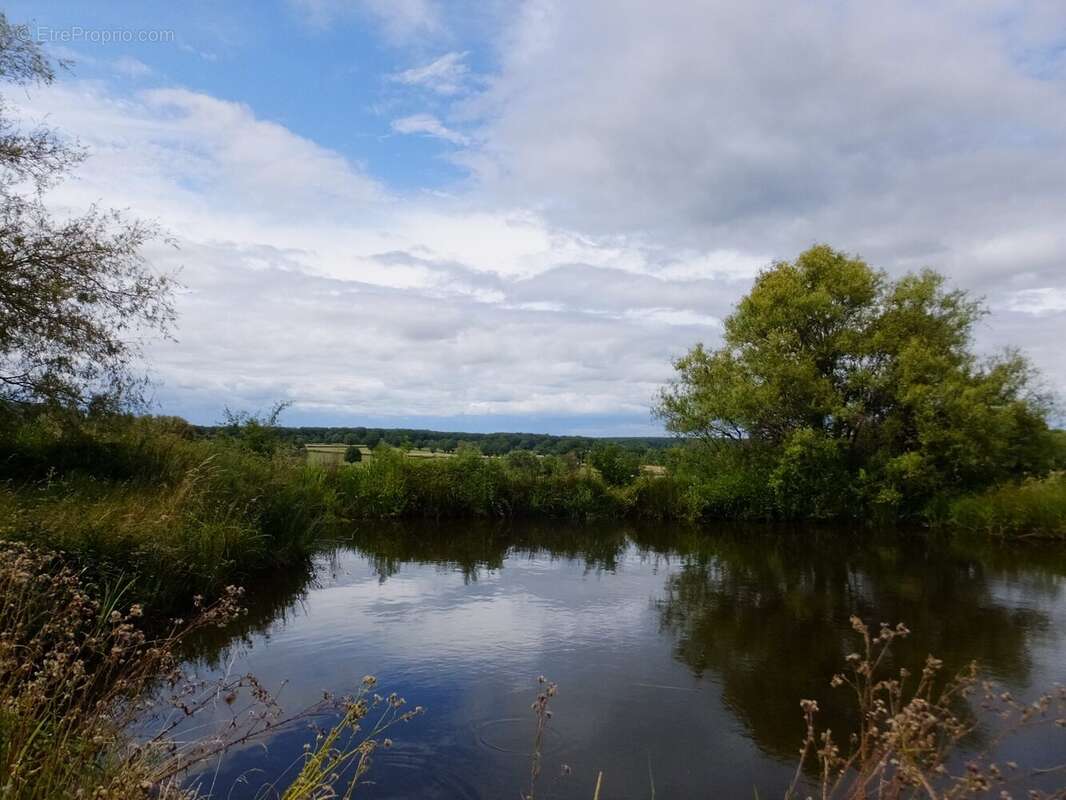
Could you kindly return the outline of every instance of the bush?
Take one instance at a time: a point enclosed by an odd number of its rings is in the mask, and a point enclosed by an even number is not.
[[[945,523],[961,529],[1005,537],[1036,536],[1066,538],[1066,473],[1056,473],[1042,480],[1030,479],[1018,484],[1002,485],[981,494],[960,498],[949,504]]]
[[[346,463],[357,463],[362,461],[362,450],[356,445],[350,445],[345,449],[344,459]]]
[[[603,445],[599,445],[593,449],[590,455],[590,464],[596,468],[607,483],[612,486],[626,486],[633,482],[640,472],[640,455],[613,442]]]

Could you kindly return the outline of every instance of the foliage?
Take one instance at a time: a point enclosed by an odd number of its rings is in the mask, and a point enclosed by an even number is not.
[[[624,486],[632,483],[640,472],[640,456],[636,453],[627,450],[615,443],[609,442],[605,444],[597,445],[591,452],[589,460],[592,466],[596,468],[607,483],[612,486]]]
[[[346,449],[344,455],[344,459],[346,463],[357,463],[362,461],[362,451],[360,447],[356,445],[349,445]]]
[[[343,470],[335,476],[339,515],[349,518],[415,517],[487,517],[532,516],[579,518],[616,517],[625,513],[629,499],[606,484],[600,477],[574,462],[555,457],[518,456],[504,460],[483,457],[474,447],[461,447],[453,458],[423,459],[408,457],[401,451],[380,443],[369,459],[356,470]]]
[[[406,701],[394,693],[384,697],[372,691],[377,682],[375,677],[367,675],[363,678],[356,694],[343,700],[344,716],[328,731],[318,735],[315,749],[308,749],[300,772],[281,796],[281,800],[325,800],[335,798],[351,799],[360,781],[370,769],[373,755],[378,748],[389,749],[393,741],[385,735],[391,728],[408,722],[424,712],[422,705],[404,711]],[[338,787],[344,787],[343,794],[338,792]]]
[[[1017,483],[999,485],[983,493],[955,499],[949,506],[945,522],[953,528],[1006,537],[1051,537],[1066,538],[1066,474],[1059,472],[1042,479],[1030,479]]]
[[[238,613],[236,589],[216,604],[201,609],[190,623],[175,624],[158,637],[144,632],[142,607],[123,598],[128,586],[115,586],[110,592],[88,585],[58,555],[0,541],[0,777],[0,795],[15,800],[39,800],[75,797],[145,797],[149,787],[161,798],[186,797],[170,778],[162,778],[172,762],[157,738],[138,748],[126,746],[124,728],[143,708],[138,700],[163,675],[170,674],[175,686],[178,644],[194,632],[226,621]]]
[[[943,278],[930,270],[893,280],[859,260],[821,245],[803,252],[793,263],[781,262],[760,274],[751,291],[726,321],[723,347],[710,352],[699,344],[675,363],[679,379],[662,393],[658,412],[670,430],[729,453],[722,460],[759,466],[750,475],[756,484],[736,486],[738,504],[750,508],[753,494],[769,516],[831,517],[883,509],[890,513],[917,514],[933,500],[1049,469],[1054,447],[1046,424],[1047,402],[1033,391],[1033,372],[1025,359],[1013,351],[983,363],[971,351],[971,333],[984,310],[962,291],[946,289]],[[711,475],[713,505],[720,505],[721,476]]]
[[[614,443],[627,450],[640,455],[643,463],[660,463],[663,452],[676,442],[672,437],[615,437],[597,438],[514,432],[475,433],[396,428],[305,426],[279,428],[278,433],[284,441],[299,445],[314,443],[331,444],[362,445],[372,450],[381,442],[393,447],[453,453],[463,444],[477,447],[484,456],[504,456],[517,451],[526,451],[540,456],[574,454],[582,457],[599,444],[606,442]],[[201,427],[200,432],[207,435],[217,432],[217,427]]]
[[[127,418],[87,421],[78,428],[57,424],[51,414],[37,414],[0,439],[0,492],[0,535],[64,549],[104,579],[134,574],[137,594],[159,608],[167,608],[193,592],[209,594],[262,570],[302,563],[318,545],[330,522],[335,501],[327,472],[309,468],[294,456],[262,454],[233,439],[202,440],[189,437],[190,428],[171,419]]]
[[[172,321],[171,278],[153,273],[139,253],[144,243],[158,234],[152,225],[93,207],[83,214],[56,219],[49,213],[42,195],[64,177],[84,156],[80,149],[61,140],[55,132],[45,128],[22,133],[0,102],[0,412],[11,412],[30,402],[69,407],[114,407],[138,401],[143,381],[132,368],[138,355],[138,337],[147,332],[166,334]],[[24,86],[50,82],[55,75],[39,44],[0,14],[0,79]]]
[[[224,421],[220,428],[221,435],[234,441],[250,451],[264,455],[273,455],[281,444],[278,422],[281,414],[290,406],[291,402],[279,402],[274,405],[266,416],[246,411],[234,411],[228,408],[224,409]]]

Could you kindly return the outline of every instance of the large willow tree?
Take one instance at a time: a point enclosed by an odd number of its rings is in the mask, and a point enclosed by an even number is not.
[[[44,126],[23,130],[0,98],[0,413],[45,406],[82,409],[92,404],[120,406],[137,399],[143,380],[135,368],[140,338],[147,333],[166,332],[172,317],[169,278],[155,274],[141,257],[141,246],[156,233],[150,225],[95,207],[81,213],[54,214],[46,203],[46,195],[83,158],[83,152]],[[13,25],[0,13],[0,81],[24,87],[50,83],[54,77],[52,64],[24,26]]]
[[[943,277],[929,270],[894,280],[860,260],[821,245],[803,252],[794,262],[779,262],[762,272],[725,324],[723,346],[712,351],[698,345],[676,362],[677,380],[663,391],[658,411],[671,431],[705,441],[724,456],[709,467],[745,470],[747,496],[760,498],[762,511],[787,516],[852,514],[873,504],[906,511],[924,509],[932,499],[1045,469],[1049,453],[1046,401],[1033,390],[1033,369],[1017,351],[982,361],[972,350],[972,332],[985,309],[963,291],[947,289]]]

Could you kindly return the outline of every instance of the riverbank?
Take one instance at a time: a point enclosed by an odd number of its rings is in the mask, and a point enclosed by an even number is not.
[[[348,520],[398,518],[535,518],[583,520],[632,518],[693,521],[730,518],[729,506],[720,502],[729,474],[698,475],[681,467],[661,475],[641,474],[623,485],[610,485],[597,470],[575,459],[524,453],[488,459],[469,448],[448,459],[411,459],[398,449],[380,447],[360,464],[329,468],[305,464],[300,451],[273,443],[258,428],[252,436],[199,437],[182,419],[162,418],[79,420],[74,424],[41,415],[8,432],[0,449],[0,537],[62,551],[104,583],[130,579],[135,594],[161,611],[177,608],[193,594],[215,595],[225,584],[245,583],[260,571],[298,566]],[[1009,538],[1066,537],[1066,477],[1058,472],[1044,479],[993,488],[979,495],[944,500],[923,523]],[[763,518],[775,519],[771,508]]]

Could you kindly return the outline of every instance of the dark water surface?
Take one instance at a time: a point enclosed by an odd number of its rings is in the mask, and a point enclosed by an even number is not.
[[[315,576],[291,575],[273,585],[251,586],[254,605],[245,633],[204,645],[200,674],[254,672],[293,711],[319,699],[323,690],[349,693],[368,672],[428,712],[394,732],[394,749],[379,752],[362,798],[517,798],[527,783],[535,720],[530,708],[539,674],[558,682],[538,797],[591,799],[598,771],[604,771],[603,800],[652,797],[684,798],[778,798],[791,778],[802,731],[798,700],[818,698],[825,723],[847,728],[846,695],[827,684],[856,643],[847,620],[852,613],[874,623],[903,621],[915,632],[899,651],[899,661],[917,665],[931,651],[954,670],[976,658],[990,675],[1025,697],[1066,679],[1066,548],[938,541],[922,535],[744,529],[702,530],[626,526],[580,527],[557,524],[500,526],[470,525],[366,526],[348,544],[317,560]],[[228,755],[199,779],[219,797],[252,798],[295,763],[312,734],[304,724]],[[1066,762],[1065,737],[1043,734],[1016,739],[1002,755],[1041,768]]]

